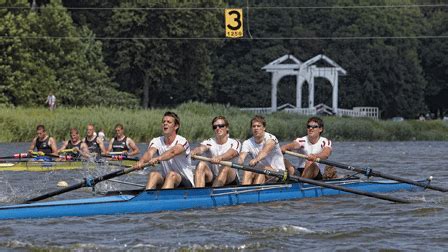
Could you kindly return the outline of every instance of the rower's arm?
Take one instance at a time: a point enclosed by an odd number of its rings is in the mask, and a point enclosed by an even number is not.
[[[98,138],[97,137],[97,141],[96,139],[98,145],[99,145],[101,151],[101,155],[102,154],[106,155],[107,151],[104,144],[103,140],[102,140]]]
[[[105,152],[106,156],[109,152],[111,152],[113,148],[114,138],[112,138],[109,143],[109,144],[106,154]]]
[[[51,154],[58,155],[58,151],[56,143],[56,140],[52,137],[50,137],[49,142],[52,152],[53,153]]]
[[[64,141],[60,149],[58,149],[57,153],[58,151],[58,153],[62,151],[63,149],[64,151],[68,144],[68,141]]]
[[[28,153],[29,152],[30,153],[34,152],[35,147],[36,143],[36,141],[37,137],[32,140]]]
[[[315,153],[316,158],[323,159],[321,160],[329,159],[327,158],[331,155],[332,149],[329,147],[324,147],[322,151],[320,153],[316,154]]]
[[[89,158],[89,152],[87,144],[84,142],[82,142],[80,148],[80,153],[82,156],[87,158],[88,156]]]
[[[281,149],[282,153],[285,153],[285,151],[295,150],[300,148],[301,147],[299,143],[296,141],[292,141],[294,142],[291,142],[287,144],[282,146]]]
[[[200,155],[202,154],[209,149],[209,147],[205,145],[202,145],[201,143],[201,145],[197,147],[191,151],[191,155]]]
[[[246,159],[248,152],[241,152],[239,156],[238,163],[238,164],[242,165],[243,164],[245,159]]]
[[[132,139],[128,138],[128,144],[131,150],[130,154],[129,152],[128,155],[129,156],[134,156],[138,154],[139,154],[140,151],[138,147]]]
[[[169,160],[176,156],[181,154],[185,152],[185,149],[183,145],[179,144],[177,144],[172,148],[156,158],[157,162]]]
[[[276,144],[276,142],[274,140],[270,139],[266,141],[266,143],[263,148],[254,159],[254,161],[258,163],[259,162],[265,158],[274,148]]]
[[[217,156],[213,157],[213,159],[218,159],[220,161],[227,161],[232,159],[237,156],[238,156],[238,152],[234,149],[230,148],[229,150],[222,154]]]
[[[153,147],[150,147],[144,154],[140,159],[139,163],[140,161],[143,165],[143,163],[147,163],[151,158],[152,160],[152,158],[157,151],[157,148]]]

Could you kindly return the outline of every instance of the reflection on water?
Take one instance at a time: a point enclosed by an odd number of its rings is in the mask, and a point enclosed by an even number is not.
[[[224,207],[216,209],[117,216],[108,216],[76,217],[52,219],[2,221],[0,228],[0,246],[11,248],[92,250],[97,249],[109,249],[170,250],[174,249],[223,250],[250,249],[275,250],[317,249],[326,251],[341,250],[372,250],[391,249],[414,250],[446,250],[448,222],[448,197],[443,193],[431,191],[417,193],[401,192],[393,196],[424,199],[424,202],[409,204],[395,204],[356,195],[351,195],[242,206]],[[434,176],[433,184],[448,187],[448,163],[445,159],[448,142],[342,142],[334,144],[334,152],[330,160],[362,167],[367,167],[383,172],[414,179]],[[63,171],[44,173],[18,172],[0,172],[0,202],[24,199],[30,196],[54,190],[58,181],[65,180],[70,184],[79,182],[81,178],[89,174],[95,176],[108,172],[110,168],[101,167],[93,171]],[[26,149],[28,144],[0,144],[0,155],[7,155],[18,148]],[[120,180],[144,184],[146,180],[145,172],[116,178]],[[62,198],[85,197],[93,194],[89,189],[81,189],[57,197]],[[113,182],[96,187],[98,191],[126,187],[126,185]],[[145,145],[140,145],[141,149],[145,149]]]

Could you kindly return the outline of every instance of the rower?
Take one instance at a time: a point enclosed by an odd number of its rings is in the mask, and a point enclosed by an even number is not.
[[[139,154],[139,149],[135,143],[132,139],[124,135],[124,128],[122,124],[118,124],[115,126],[115,130],[116,134],[114,138],[110,140],[109,144],[108,153],[113,154],[120,153],[120,155],[133,156]]]
[[[249,165],[253,167],[266,170],[270,170],[278,172],[285,172],[285,165],[283,159],[283,155],[280,148],[279,143],[276,137],[266,131],[266,121],[264,117],[259,115],[257,115],[251,119],[251,128],[253,137],[243,142],[242,149],[239,158],[239,164],[242,164],[249,153],[252,158],[249,162]],[[243,185],[256,184],[262,184],[266,182],[268,178],[266,175],[254,173],[255,172],[245,171],[243,175]]]
[[[295,150],[300,153],[308,156],[308,160],[303,159],[299,159],[299,168],[296,170],[289,160],[285,159],[285,164],[290,175],[300,175],[305,178],[309,178],[317,180],[322,180],[325,174],[327,179],[337,177],[335,173],[330,176],[326,174],[332,173],[328,167],[329,171],[325,172],[325,164],[313,162],[318,158],[322,160],[328,159],[332,151],[332,142],[326,138],[321,136],[324,131],[324,123],[322,119],[318,117],[312,117],[307,120],[306,129],[307,127],[307,135],[303,137],[300,137],[281,147],[283,153],[286,151]]]
[[[59,153],[63,152],[65,160],[73,160],[78,159],[82,156],[84,157],[88,157],[88,148],[86,144],[80,140],[79,132],[76,128],[72,128],[71,130],[70,128],[70,139],[64,142],[60,149],[58,151]],[[70,151],[63,151],[65,150],[72,150]]]
[[[91,155],[96,155],[96,157],[99,157],[107,152],[103,142],[95,133],[95,126],[91,123],[90,122],[87,126],[87,130],[86,134],[87,134],[83,141],[87,146],[88,150]]]
[[[239,179],[236,170],[228,166],[223,166],[218,163],[221,161],[227,161],[231,160],[239,154],[241,146],[240,142],[232,138],[229,138],[229,124],[227,120],[224,116],[217,116],[212,121],[212,127],[214,131],[215,137],[201,142],[200,146],[192,150],[192,155],[199,155],[206,153],[211,159],[212,164],[209,166],[208,162],[200,161],[196,167],[195,174],[195,187],[203,187],[207,185],[211,185],[214,187],[225,186],[223,185],[233,184],[237,185],[239,183]]]
[[[163,135],[152,139],[147,150],[142,157],[132,168],[142,169],[146,163],[146,165],[153,165],[160,163],[161,167],[153,171],[149,174],[146,189],[154,189],[162,186],[162,188],[189,187],[193,187],[194,185],[193,176],[194,168],[191,164],[190,147],[188,141],[183,137],[177,134],[181,124],[178,116],[173,112],[168,111],[164,115],[162,121],[162,127]],[[154,157],[157,152],[158,156]]]
[[[38,125],[36,128],[36,132],[37,136],[33,139],[29,149],[29,153],[31,154],[35,154],[34,150],[36,149],[38,153],[39,152],[40,152],[44,154],[57,156],[58,153],[57,150],[56,142],[54,138],[47,135],[44,125]],[[47,156],[39,156],[34,159],[38,160],[51,160],[51,157]]]

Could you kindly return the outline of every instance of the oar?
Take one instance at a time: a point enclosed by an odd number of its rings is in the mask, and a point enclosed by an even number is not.
[[[103,157],[111,158],[113,160],[127,160],[136,161],[140,160],[138,158],[134,158],[128,157],[124,155],[100,155]]]
[[[29,199],[23,202],[23,204],[26,204],[42,200],[71,191],[84,187],[92,187],[96,184],[103,181],[116,177],[124,175],[134,171],[139,170],[138,168],[133,168],[130,166],[125,166],[123,167],[127,167],[127,168],[115,171],[111,173],[109,173],[105,175],[93,178],[94,177],[88,177],[84,178],[82,182],[66,187],[62,189],[51,192],[34,198]],[[144,165],[147,166],[149,165]]]
[[[315,180],[304,178],[296,176],[287,175],[287,173],[277,172],[269,170],[262,170],[254,168],[236,164],[228,161],[220,161],[219,163],[224,166],[228,166],[237,169],[263,174],[270,176],[274,176],[284,180],[286,179],[288,180],[305,183],[312,184],[314,185],[346,192],[375,198],[389,201],[397,203],[411,203],[412,201],[406,199],[402,199],[390,196],[383,195],[369,192],[361,191],[345,187],[335,185],[322,182]],[[193,155],[192,157],[198,160],[210,162],[211,158],[200,156]]]
[[[315,162],[337,167],[343,169],[365,174],[367,177],[372,176],[380,177],[400,182],[414,185],[426,188],[443,192],[447,192],[448,190],[447,188],[443,188],[438,186],[434,186],[416,181],[391,175],[381,173],[381,172],[374,171],[371,169],[359,168],[344,164],[328,160],[315,159]],[[294,152],[289,151],[285,151],[285,153],[294,156],[305,159],[309,159],[306,155]]]
[[[30,157],[28,153],[19,153],[15,154],[11,155],[13,156],[8,156],[0,157],[0,159],[17,159],[26,158]]]

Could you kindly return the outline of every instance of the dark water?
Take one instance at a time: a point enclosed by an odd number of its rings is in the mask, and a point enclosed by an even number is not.
[[[418,199],[421,203],[405,204],[396,204],[360,196],[343,196],[221,208],[216,209],[119,216],[72,217],[68,218],[28,220],[0,221],[0,247],[17,249],[72,250],[80,251],[89,250],[229,250],[314,250],[324,251],[345,250],[361,251],[397,249],[401,250],[436,251],[448,251],[448,197],[446,193],[430,191],[415,193],[401,192],[393,196]],[[336,142],[331,160],[374,169],[380,171],[414,179],[434,176],[433,184],[448,187],[448,165],[447,159],[448,142]],[[89,171],[59,171],[46,173],[0,172],[0,204],[5,204],[55,189],[58,181],[63,179],[70,183],[78,182]],[[0,144],[1,156],[27,149],[25,144]],[[134,174],[118,179],[140,183],[145,183],[145,176],[141,174]],[[63,194],[60,198],[83,197],[93,194],[86,190]],[[122,187],[119,183],[100,185],[100,190]],[[107,172],[104,167],[96,171],[89,172],[94,175]]]

